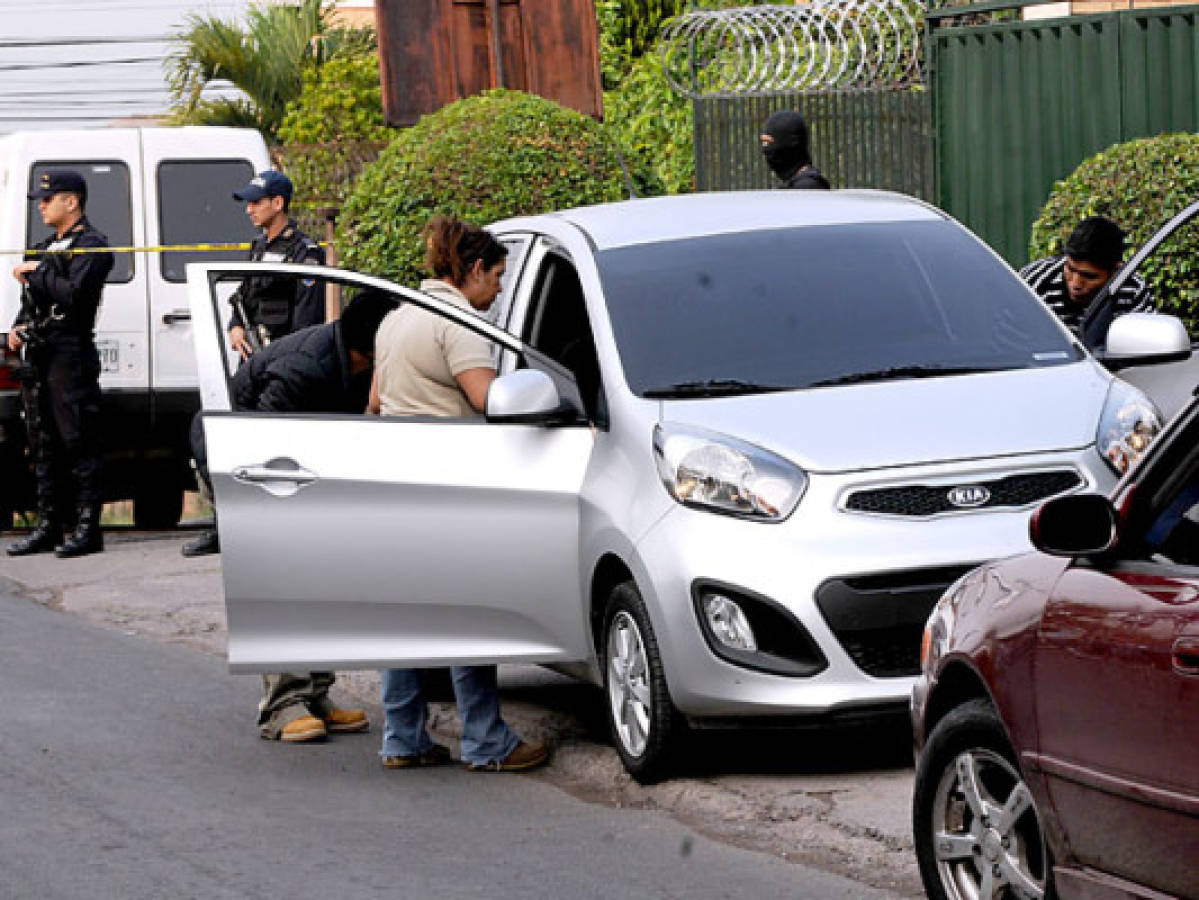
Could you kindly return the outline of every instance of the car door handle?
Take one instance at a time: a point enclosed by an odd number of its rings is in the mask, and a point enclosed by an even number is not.
[[[191,316],[190,311],[182,309],[175,309],[163,315],[162,320],[164,324],[171,325],[183,322],[191,322]]]
[[[1176,672],[1184,675],[1199,676],[1199,637],[1192,637],[1184,636],[1175,640],[1172,649],[1172,663]]]
[[[286,458],[278,458],[259,465],[236,466],[231,473],[234,480],[242,483],[256,485],[277,496],[290,496],[302,488],[318,480],[316,473],[306,470],[293,460]]]

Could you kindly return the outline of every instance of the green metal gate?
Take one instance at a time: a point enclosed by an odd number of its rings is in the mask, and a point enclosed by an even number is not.
[[[1135,10],[1039,21],[962,25],[960,17],[985,15],[1035,4],[997,2],[934,10],[927,13],[930,77],[933,94],[939,205],[971,228],[1013,264],[1026,262],[1030,228],[1056,181],[1065,177],[1087,157],[1115,143],[1166,132],[1199,130],[1199,6]]]
[[[926,91],[863,90],[859,91],[809,92],[740,97],[701,98],[694,101],[697,188],[702,191],[766,188],[778,183],[765,164],[758,141],[762,125],[771,113],[782,108],[801,110],[811,130],[813,161],[835,187],[864,187],[894,190],[934,201],[935,192],[929,95]]]

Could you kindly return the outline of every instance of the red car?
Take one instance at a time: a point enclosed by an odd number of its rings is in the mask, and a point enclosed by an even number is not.
[[[929,618],[922,646],[922,675],[913,693],[912,710],[918,756],[913,808],[914,838],[926,892],[938,900],[999,900],[1003,898],[1199,898],[1199,401],[1192,402],[1150,447],[1141,463],[1118,484],[1111,496],[1069,495],[1047,502],[1031,520],[1035,552],[979,567],[950,587]]]

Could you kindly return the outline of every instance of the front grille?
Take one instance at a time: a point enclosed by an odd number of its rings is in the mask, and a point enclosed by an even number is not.
[[[955,484],[945,484],[937,486],[911,485],[856,491],[847,498],[844,508],[854,511],[908,517],[925,517],[947,512],[961,512],[974,509],[1013,508],[1026,506],[1078,487],[1083,483],[1080,475],[1071,469],[1053,471],[1017,474],[990,481],[965,481]],[[949,496],[954,488],[985,488],[989,494],[987,501],[971,506],[964,506],[952,503]]]
[[[919,651],[923,627],[934,605],[950,584],[972,569],[973,564],[855,576],[827,580],[817,589],[815,597],[817,605],[826,622],[853,662],[866,673],[876,677],[900,677],[919,674]]]

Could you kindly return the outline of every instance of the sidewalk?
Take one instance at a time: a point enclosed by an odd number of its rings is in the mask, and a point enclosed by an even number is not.
[[[825,735],[734,731],[694,736],[694,773],[647,789],[629,779],[608,739],[601,692],[538,667],[506,666],[500,668],[504,716],[522,736],[550,740],[557,748],[551,767],[538,775],[579,797],[611,806],[662,809],[692,828],[730,843],[817,866],[914,897],[921,896],[909,829],[910,751],[891,735],[853,734],[830,740]],[[106,627],[224,657],[225,619],[219,555],[187,560],[178,549],[196,533],[109,530],[104,554],[62,561],[49,554],[14,559],[0,554],[0,578],[16,583],[28,598]],[[381,723],[377,672],[340,672],[333,696],[343,703],[365,706],[371,718],[373,739],[378,740]],[[430,728],[439,740],[452,744],[459,736],[452,702],[431,703]],[[229,711],[245,720],[246,740],[256,740],[255,709]],[[10,532],[0,536],[0,551],[15,539]]]

